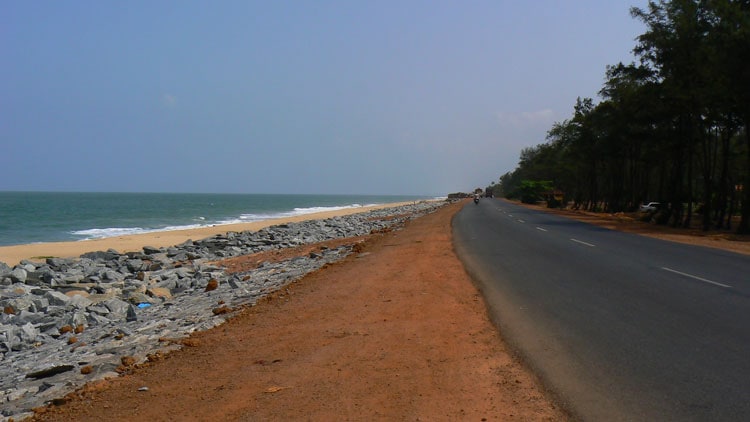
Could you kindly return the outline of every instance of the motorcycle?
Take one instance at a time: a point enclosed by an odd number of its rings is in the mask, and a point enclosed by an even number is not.
[[[474,196],[474,200],[473,198],[475,204],[478,204],[479,202],[479,196]]]

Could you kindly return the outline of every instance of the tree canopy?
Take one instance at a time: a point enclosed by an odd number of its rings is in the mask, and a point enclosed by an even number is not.
[[[549,181],[553,188],[564,192],[566,202],[572,202],[574,207],[609,212],[632,211],[645,201],[659,201],[666,204],[658,222],[687,227],[699,213],[703,228],[730,228],[731,218],[741,203],[739,233],[750,233],[750,0],[662,0],[649,2],[645,9],[631,8],[631,16],[645,23],[646,31],[638,37],[634,50],[638,63],[608,65],[598,104],[591,98],[577,98],[571,118],[552,125],[544,143],[521,151],[518,168],[501,176],[494,188],[497,194],[520,198],[533,181]]]

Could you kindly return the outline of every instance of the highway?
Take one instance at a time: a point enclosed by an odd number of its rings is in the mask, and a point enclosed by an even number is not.
[[[486,299],[491,316],[502,336],[540,377],[553,394],[578,420],[597,421],[729,421],[750,420],[750,257],[714,249],[685,245],[609,230],[540,211],[531,210],[500,199],[483,198],[478,205],[469,202],[453,219],[454,247]]]

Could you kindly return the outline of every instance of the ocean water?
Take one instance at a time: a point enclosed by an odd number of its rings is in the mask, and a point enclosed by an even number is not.
[[[248,222],[370,205],[429,199],[433,197],[407,196],[336,195],[214,194],[152,193],[72,193],[50,192],[0,192],[0,246],[45,242],[81,240],[151,232],[184,229],[215,225]]]

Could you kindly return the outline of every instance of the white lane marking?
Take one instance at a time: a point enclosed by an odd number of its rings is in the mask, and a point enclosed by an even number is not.
[[[547,230],[541,227],[536,227],[536,229],[544,232],[547,232]]]
[[[575,242],[591,247],[595,247],[595,245],[593,244],[582,241],[573,238],[569,239],[574,242]]]
[[[525,223],[525,221],[521,219],[516,220],[521,223]]]
[[[663,270],[677,274],[687,277],[695,279],[703,282],[708,283],[722,287],[727,288],[732,288],[732,286],[724,284],[710,280],[697,276],[682,272],[665,267],[662,267]]]

